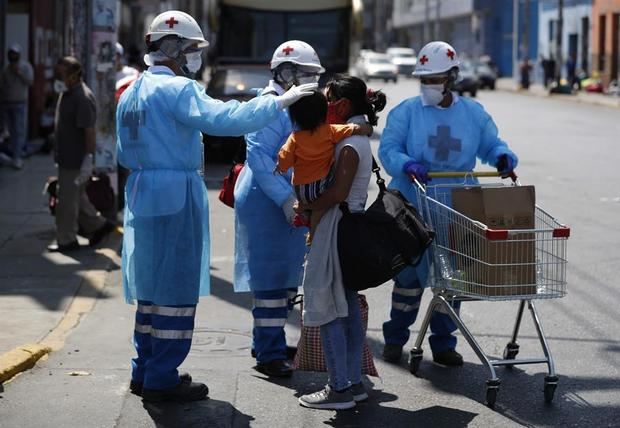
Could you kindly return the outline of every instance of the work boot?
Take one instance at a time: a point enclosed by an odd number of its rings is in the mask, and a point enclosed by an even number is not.
[[[71,252],[76,251],[80,249],[80,246],[77,240],[74,241],[67,244],[62,244],[55,243],[47,246],[47,250],[50,252],[68,253]]]
[[[209,391],[207,385],[202,383],[188,382],[181,381],[178,385],[163,390],[142,388],[142,395],[143,401],[150,402],[172,401],[177,402],[188,402],[201,400],[207,397]]]
[[[286,357],[288,360],[292,360],[295,358],[297,351],[297,347],[290,346],[286,346]],[[251,354],[252,358],[256,358],[256,353],[254,349],[251,349]]]
[[[137,381],[131,380],[129,389],[132,394],[139,396],[143,395],[142,394],[143,386],[143,382],[139,382]],[[192,382],[192,378],[190,374],[186,372],[182,372],[184,373],[179,373],[179,378],[181,382],[190,383]]]
[[[443,366],[451,367],[462,366],[463,364],[463,359],[462,355],[453,349],[438,353],[433,353],[433,361],[437,364]]]
[[[305,407],[317,409],[343,410],[352,408],[356,406],[356,402],[353,395],[350,390],[350,388],[340,392],[334,390],[328,385],[322,390],[314,393],[301,396],[298,400],[301,405]]]
[[[291,377],[293,373],[293,369],[291,365],[288,361],[284,360],[276,360],[265,363],[258,363],[254,368],[258,371],[268,376],[277,377]]]
[[[382,356],[385,361],[391,363],[398,363],[401,361],[403,348],[401,345],[393,344],[385,344],[384,347]]]

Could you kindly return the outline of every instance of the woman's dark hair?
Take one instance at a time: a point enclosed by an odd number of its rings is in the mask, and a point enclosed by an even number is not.
[[[302,98],[289,107],[289,114],[292,121],[300,130],[304,130],[313,131],[326,122],[327,110],[327,100],[324,94],[320,91],[314,91],[313,95],[306,96]]]
[[[376,126],[378,118],[376,113],[382,110],[386,104],[386,95],[380,91],[374,91],[368,88],[362,79],[344,74],[335,74],[327,85],[327,91],[330,101],[336,101],[343,98],[350,100],[351,104],[351,115],[357,115],[361,114],[365,115],[372,126]]]

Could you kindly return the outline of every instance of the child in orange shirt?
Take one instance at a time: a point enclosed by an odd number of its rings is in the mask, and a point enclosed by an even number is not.
[[[276,172],[285,173],[291,166],[293,170],[292,183],[298,200],[303,204],[308,204],[318,199],[332,181],[331,170],[334,159],[334,151],[335,145],[345,138],[354,135],[370,135],[373,131],[372,125],[364,124],[330,125],[326,123],[327,111],[327,100],[323,92],[317,91],[313,95],[305,97],[289,107],[289,114],[296,130],[291,134],[286,142],[279,151]],[[309,216],[310,232],[307,243],[310,243],[314,230],[325,211],[314,210]]]

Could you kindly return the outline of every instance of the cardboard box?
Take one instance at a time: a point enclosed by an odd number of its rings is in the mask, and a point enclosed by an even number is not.
[[[472,293],[489,296],[529,295],[536,294],[536,255],[535,234],[531,232],[514,235],[505,240],[489,240],[482,231],[466,222],[458,222],[451,225],[451,247],[462,255],[455,256],[456,269],[462,271],[464,276],[464,286]],[[452,207],[469,218],[483,223],[490,229],[533,229],[535,225],[535,186],[478,187],[453,188],[452,195]]]

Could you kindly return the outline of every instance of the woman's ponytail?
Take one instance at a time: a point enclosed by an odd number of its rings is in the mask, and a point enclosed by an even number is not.
[[[376,126],[378,118],[376,113],[382,111],[386,104],[386,97],[384,93],[379,90],[375,91],[369,87],[366,93],[367,109],[365,113],[369,121],[372,126]]]

